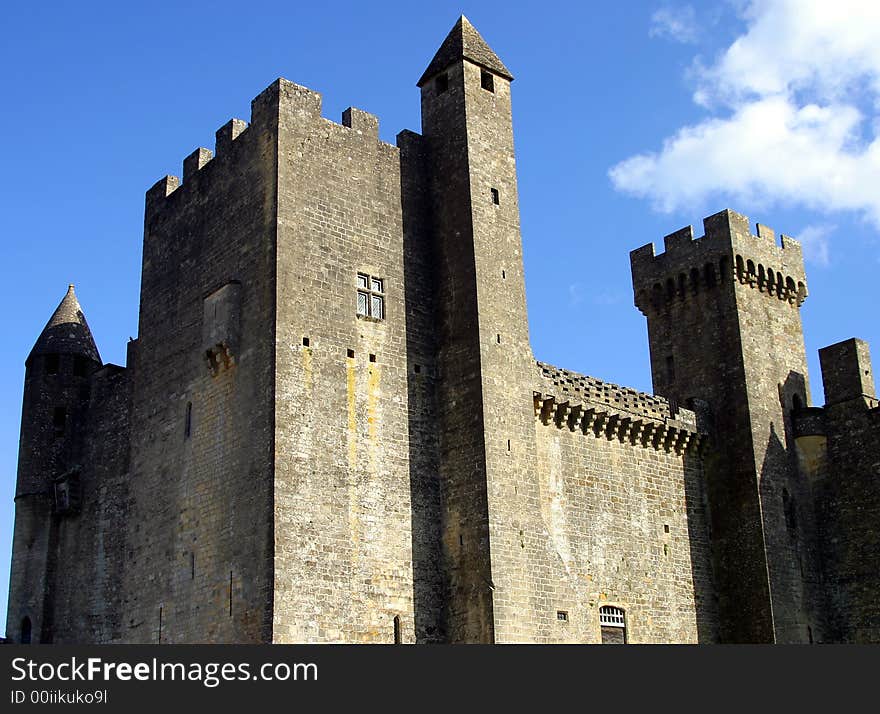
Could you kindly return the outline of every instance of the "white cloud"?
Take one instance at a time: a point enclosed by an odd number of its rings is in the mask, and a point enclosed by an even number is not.
[[[694,8],[688,5],[677,7],[668,6],[659,9],[652,14],[649,33],[650,37],[660,37],[687,44],[696,42],[698,38],[698,28]]]
[[[582,283],[573,283],[568,286],[569,298],[569,307],[576,307],[584,302],[585,296],[584,287]]]
[[[709,66],[694,65],[695,101],[711,113],[697,124],[685,126],[664,141],[661,150],[629,157],[608,172],[616,189],[648,199],[660,211],[701,208],[724,197],[753,210],[776,202],[809,207],[820,212],[856,211],[880,226],[880,117],[875,116],[880,105],[880,2],[851,0],[752,0],[741,7],[746,30]],[[824,254],[820,249],[815,259],[827,258],[827,233]]]
[[[801,243],[806,260],[822,267],[827,267],[830,263],[830,248],[829,237],[837,227],[835,225],[809,225],[802,229],[796,237]]]

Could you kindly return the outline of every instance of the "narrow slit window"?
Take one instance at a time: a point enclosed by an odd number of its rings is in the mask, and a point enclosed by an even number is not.
[[[490,188],[490,191],[493,204],[500,205],[500,198],[499,189],[492,187],[494,188]]]
[[[60,436],[64,434],[66,426],[66,407],[56,407],[53,411],[53,425],[55,436]]]
[[[385,320],[385,280],[363,273],[357,273],[357,316],[368,317],[378,320]]]
[[[86,376],[87,372],[87,360],[83,357],[78,355],[74,357],[73,375],[79,377]]]
[[[50,354],[46,356],[45,363],[45,370],[47,374],[56,374],[59,372],[60,362],[60,355],[56,354]]]
[[[401,624],[399,615],[393,618],[393,632],[394,644],[402,644],[401,629]]]
[[[188,402],[186,406],[185,417],[185,426],[184,433],[185,439],[189,439],[191,435],[192,427],[192,403]]]
[[[494,76],[490,72],[483,70],[481,72],[481,86],[483,89],[494,93]]]

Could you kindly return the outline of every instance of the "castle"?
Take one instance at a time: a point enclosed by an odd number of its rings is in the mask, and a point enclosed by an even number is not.
[[[351,107],[337,124],[321,117],[321,95],[280,78],[253,100],[250,124],[234,118],[217,131],[215,153],[200,147],[183,161],[183,179],[166,175],[146,193],[139,335],[128,344],[126,367],[103,363],[71,285],[26,360],[7,636],[14,642],[96,643],[273,642],[460,643],[879,642],[880,633],[880,416],[866,343],[852,339],[820,351],[826,406],[810,406],[800,313],[807,286],[800,244],[727,210],[708,218],[699,239],[687,228],[668,235],[659,256],[650,244],[631,252],[635,304],[647,316],[654,396],[535,361],[529,343],[511,117],[511,72],[462,16],[420,78],[422,133],[400,132],[395,147],[378,140],[378,118]]]

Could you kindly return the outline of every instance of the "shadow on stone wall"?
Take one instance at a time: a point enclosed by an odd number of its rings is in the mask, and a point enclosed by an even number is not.
[[[407,327],[406,334],[408,418],[414,621],[416,643],[446,642],[445,609],[447,585],[444,577],[442,539],[442,498],[438,457],[435,354],[434,276],[429,242],[428,199],[424,182],[426,176],[421,137],[410,132],[402,132],[398,139],[401,155],[401,190],[404,250],[404,293]]]
[[[705,478],[701,456],[687,451],[683,457],[685,495],[693,589],[694,593],[698,643],[717,643],[719,639],[719,620],[717,594],[712,559],[710,518]]]

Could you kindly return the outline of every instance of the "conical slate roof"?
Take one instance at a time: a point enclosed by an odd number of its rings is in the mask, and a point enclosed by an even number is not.
[[[462,15],[442,44],[416,85],[420,87],[429,79],[463,57],[508,80],[512,80],[513,76],[466,17]]]
[[[100,356],[80,305],[74,291],[74,285],[70,284],[66,294],[56,309],[37,340],[29,356],[28,361],[36,354],[76,354],[85,356],[101,364]]]

